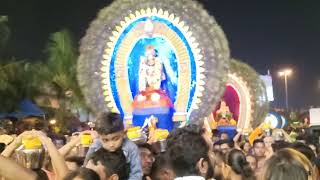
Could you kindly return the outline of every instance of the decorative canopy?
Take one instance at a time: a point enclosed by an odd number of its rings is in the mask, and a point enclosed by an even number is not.
[[[78,62],[78,79],[87,103],[93,112],[108,111],[118,112],[126,119],[130,119],[133,111],[132,103],[134,98],[139,92],[139,76],[140,60],[145,54],[145,47],[151,45],[157,50],[157,55],[162,61],[165,71],[166,78],[165,85],[165,91],[173,102],[175,111],[174,120],[179,121],[188,121],[193,122],[206,117],[210,114],[214,104],[218,101],[224,87],[229,61],[229,50],[227,41],[224,34],[214,18],[207,13],[198,2],[190,0],[134,0],[116,0],[109,6],[101,10],[97,17],[91,24],[85,36],[81,41],[80,56]]]
[[[251,127],[255,128],[263,122],[268,112],[269,108],[269,101],[268,103],[266,88],[264,82],[260,78],[257,72],[251,67],[245,63],[232,59],[230,63],[230,67],[227,82],[227,86],[231,86],[238,93],[240,104],[239,116],[238,121],[238,127],[244,129],[250,129]]]

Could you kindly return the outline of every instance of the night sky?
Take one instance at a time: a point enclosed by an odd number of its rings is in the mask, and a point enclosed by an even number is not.
[[[253,0],[201,0],[204,6],[222,27],[228,39],[232,57],[240,59],[254,67],[260,74],[266,74],[269,69],[271,73],[274,81],[275,102],[271,105],[275,107],[280,106],[284,106],[285,102],[284,97],[284,80],[278,77],[277,71],[285,67],[289,67],[293,69],[293,75],[289,80],[289,107],[306,107],[312,105],[320,105],[320,88],[317,82],[320,77],[320,0],[267,0],[263,1]],[[12,34],[7,52],[7,56],[13,56],[19,59],[28,59],[31,61],[40,61],[45,59],[43,51],[48,38],[49,34],[65,28],[69,29],[74,35],[75,39],[78,41],[83,37],[87,28],[100,9],[110,4],[111,0],[0,0],[0,13],[9,16],[9,24]]]

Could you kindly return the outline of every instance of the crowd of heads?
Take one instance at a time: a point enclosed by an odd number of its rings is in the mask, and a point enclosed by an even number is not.
[[[0,165],[0,177],[8,179],[49,179],[82,180],[169,180],[210,179],[225,180],[319,180],[319,173],[318,168],[320,167],[318,142],[316,138],[302,134],[294,141],[280,139],[268,134],[257,137],[251,142],[240,132],[234,139],[227,133],[219,134],[215,131],[209,133],[201,126],[192,124],[181,128],[176,128],[171,132],[166,140],[166,152],[160,152],[153,144],[141,143],[135,144],[126,137],[126,128],[120,115],[115,113],[102,113],[97,116],[94,130],[75,133],[79,136],[73,136],[69,142],[64,142],[62,146],[54,146],[53,139],[50,133],[44,134],[44,128],[35,127],[38,129],[30,127],[17,137],[10,143],[0,143],[1,158],[7,165]],[[42,168],[33,169],[27,168],[13,160],[15,152],[21,149],[22,139],[26,134],[38,137],[48,153],[48,162],[44,164]],[[80,135],[89,133],[93,140],[92,144],[86,147],[82,145]],[[25,174],[22,178],[11,170],[16,169]],[[85,150],[84,154],[79,153],[80,147]]]

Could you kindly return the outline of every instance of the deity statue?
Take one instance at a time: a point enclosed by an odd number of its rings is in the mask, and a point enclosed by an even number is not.
[[[147,45],[145,53],[145,56],[140,58],[139,80],[139,92],[144,91],[148,88],[154,90],[160,90],[161,88],[161,82],[166,79],[165,74],[163,71],[163,64],[160,58],[158,57],[156,49],[151,45]]]
[[[220,108],[217,112],[218,115],[221,115],[221,117],[226,118],[228,114],[229,116],[230,112],[229,108],[226,104],[226,102],[222,100],[220,104]]]
[[[158,129],[168,130],[172,130],[173,128],[172,116],[173,112],[173,105],[171,100],[167,93],[168,92],[162,82],[167,80],[171,76],[166,76],[167,72],[168,72],[165,64],[159,56],[157,50],[151,45],[147,45],[144,56],[140,57],[139,78],[139,94],[135,96],[133,103],[133,125],[143,127],[148,124],[149,129],[151,137],[148,138],[155,139],[154,137],[158,137],[159,133],[163,131]],[[155,130],[155,124],[158,127]]]
[[[218,126],[229,126],[227,125],[236,126],[237,124],[237,123],[233,118],[233,116],[229,109],[229,108],[224,100],[222,100],[220,105],[220,109],[217,112],[217,118],[215,119],[218,119]]]

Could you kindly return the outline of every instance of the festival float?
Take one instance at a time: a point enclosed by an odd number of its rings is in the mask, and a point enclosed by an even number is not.
[[[129,1],[125,0],[116,0],[107,7],[103,8],[99,13],[97,17],[91,24],[81,42],[80,55],[78,62],[78,81],[86,100],[87,104],[94,113],[105,111],[120,113],[123,118],[128,129],[128,138],[137,139],[148,134],[148,139],[154,141],[164,139],[173,128],[201,121],[211,113],[214,104],[218,102],[224,88],[229,62],[229,49],[225,35],[213,17],[208,14],[199,3],[191,0],[160,0],[156,1],[150,0]]]
[[[268,102],[266,88],[263,81],[260,78],[258,74],[253,68],[246,64],[238,60],[231,59],[230,66],[225,87],[225,90],[220,102],[213,112],[210,116],[212,126],[217,129],[219,133],[225,132],[229,134],[230,137],[233,137],[239,128],[244,131],[242,132],[248,133],[252,131],[252,129],[258,127],[264,120],[268,112],[269,104]]]

